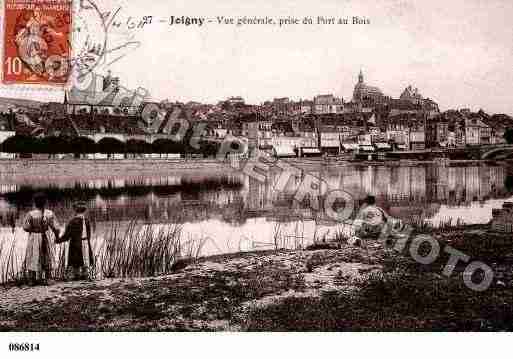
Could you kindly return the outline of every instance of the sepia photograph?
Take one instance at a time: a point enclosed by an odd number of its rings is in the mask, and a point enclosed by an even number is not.
[[[0,338],[7,340],[1,349],[9,356],[28,351],[36,355],[58,355],[44,344],[44,335],[78,334],[67,345],[83,345],[84,331],[94,335],[92,342],[105,339],[106,331],[124,335],[125,349],[143,342],[140,332],[167,333],[161,340],[180,338],[169,332],[302,333],[295,342],[314,341],[324,332],[345,333],[347,342],[356,333],[439,333],[510,332],[513,328],[513,2],[505,0],[427,1],[406,0],[236,1],[97,0],[1,0],[0,5],[1,82],[0,93]],[[190,346],[208,342],[194,334]]]

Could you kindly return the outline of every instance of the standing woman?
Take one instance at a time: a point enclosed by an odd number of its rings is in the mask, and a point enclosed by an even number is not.
[[[59,226],[54,214],[51,210],[45,209],[47,202],[46,196],[42,193],[37,193],[33,197],[35,209],[29,212],[26,216],[23,223],[23,229],[29,233],[25,259],[25,265],[29,278],[29,283],[32,285],[39,283],[46,285],[51,275],[51,249],[49,241],[47,237],[47,231],[51,229],[57,239],[59,235]]]
[[[56,242],[61,243],[69,241],[67,277],[74,280],[91,279],[90,271],[94,266],[94,258],[90,241],[91,237],[91,228],[90,221],[85,216],[87,209],[87,203],[81,201],[74,204],[75,215],[66,226],[64,233]]]

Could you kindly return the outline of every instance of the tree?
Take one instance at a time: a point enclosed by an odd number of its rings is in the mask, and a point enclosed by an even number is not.
[[[126,144],[116,138],[110,137],[105,137],[98,142],[97,146],[98,152],[110,155],[116,153],[125,153],[126,151]]]
[[[74,153],[79,154],[89,154],[96,153],[97,151],[97,145],[94,140],[91,139],[87,137],[77,137],[72,139],[71,138],[70,144],[72,148]]]
[[[37,151],[37,141],[33,137],[22,135],[16,135],[6,139],[2,144],[2,151],[9,153],[19,153],[24,154],[33,153]]]
[[[154,152],[157,153],[163,154],[172,153],[183,153],[184,151],[184,147],[181,143],[175,142],[169,139],[158,139],[153,142],[152,147]]]
[[[50,136],[40,139],[36,141],[37,145],[37,150],[35,151],[39,153],[54,154],[58,154],[71,153],[72,149],[69,138],[65,137]]]
[[[201,151],[205,157],[215,157],[219,151],[221,144],[220,142],[210,141],[202,141],[200,144]]]
[[[147,142],[143,140],[133,139],[129,139],[126,144],[126,152],[129,153],[134,154],[138,154],[151,153],[152,151],[152,145]]]
[[[513,175],[507,175],[504,182],[505,189],[510,193],[512,193],[513,191]]]
[[[504,138],[508,144],[513,144],[513,128],[507,128],[504,133]]]

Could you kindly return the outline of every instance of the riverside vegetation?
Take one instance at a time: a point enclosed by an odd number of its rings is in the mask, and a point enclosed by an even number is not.
[[[180,226],[149,230],[131,222],[122,232],[119,225],[113,225],[102,246],[95,249],[98,273],[104,278],[93,282],[59,282],[49,287],[10,286],[0,290],[0,330],[104,330],[127,331],[150,330],[352,330],[441,330],[448,331],[471,330],[512,330],[513,308],[512,279],[513,249],[510,238],[489,231],[488,226],[447,226],[436,230],[428,229],[436,239],[492,266],[496,279],[490,288],[483,292],[473,292],[463,284],[461,267],[449,278],[439,275],[448,258],[443,258],[428,266],[415,263],[406,253],[398,253],[377,243],[371,243],[363,248],[348,245],[340,233],[335,249],[289,250],[280,249],[279,235],[275,236],[276,250],[222,255],[204,258],[198,257],[202,243],[181,243]],[[13,259],[4,267],[12,268]],[[416,229],[420,234],[426,227]],[[317,243],[316,248],[322,248],[322,243]]]

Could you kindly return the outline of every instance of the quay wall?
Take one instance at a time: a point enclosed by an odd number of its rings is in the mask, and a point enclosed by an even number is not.
[[[59,177],[106,177],[148,175],[170,175],[183,172],[189,174],[199,173],[222,174],[241,173],[237,166],[241,169],[244,165],[244,161],[232,162],[225,162],[212,159],[174,160],[144,159],[104,160],[67,159],[63,160],[17,159],[15,160],[0,160],[0,179],[15,176],[38,176],[54,178]],[[319,168],[342,167],[348,166],[353,167],[374,165],[379,166],[414,166],[431,164],[435,163],[447,165],[456,165],[475,164],[483,161],[476,160],[447,160],[443,163],[431,160],[423,161],[415,160],[397,161],[349,161],[341,159],[332,159],[326,160],[301,158],[287,158],[281,160],[305,170],[319,170]]]
[[[178,172],[185,171],[189,173],[197,171],[204,173],[206,169],[211,173],[229,173],[230,167],[228,163],[224,164],[215,160],[192,160],[190,161],[178,160],[84,160],[0,160],[0,178],[7,176],[15,176],[19,175],[28,176],[68,177],[91,177],[145,175],[158,175],[175,174]]]

